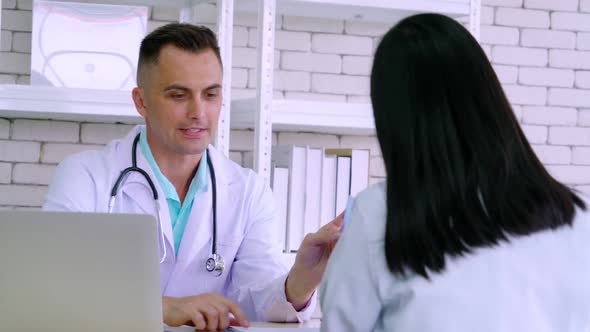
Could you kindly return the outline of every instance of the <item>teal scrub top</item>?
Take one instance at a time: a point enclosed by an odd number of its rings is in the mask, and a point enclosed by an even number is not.
[[[142,128],[139,142],[141,151],[148,162],[167,200],[174,237],[175,253],[177,257],[182,238],[185,230],[195,197],[197,193],[207,191],[208,185],[207,150],[203,154],[198,169],[190,184],[189,189],[182,205],[175,187],[172,184],[161,171],[155,160],[147,141],[146,128]]]

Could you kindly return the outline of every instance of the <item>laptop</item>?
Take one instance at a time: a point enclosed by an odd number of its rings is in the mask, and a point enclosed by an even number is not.
[[[160,287],[157,221],[153,216],[112,214],[46,212],[37,211],[0,211],[0,331],[33,331],[88,332],[123,331],[161,332],[163,328]]]

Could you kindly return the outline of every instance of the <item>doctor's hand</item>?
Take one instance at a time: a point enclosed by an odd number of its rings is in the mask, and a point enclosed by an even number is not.
[[[227,329],[231,325],[237,325],[247,327],[249,323],[245,314],[236,303],[216,293],[209,293],[200,295],[180,298],[166,297],[162,297],[164,323],[171,327],[186,325],[194,326],[198,330],[214,331]],[[230,317],[230,312],[234,317]]]
[[[293,306],[298,311],[304,308],[311,298],[316,289],[319,285],[325,271],[329,257],[340,236],[344,216],[344,212],[332,221],[321,228],[315,233],[311,233],[306,235],[297,253],[295,262],[288,275],[285,287],[287,299]]]

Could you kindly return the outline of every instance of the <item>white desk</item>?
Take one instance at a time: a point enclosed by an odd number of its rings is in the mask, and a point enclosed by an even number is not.
[[[281,328],[320,328],[320,320],[312,320],[305,323],[278,323],[256,322],[251,322],[251,327],[257,327],[274,328],[272,329]],[[171,332],[193,332],[195,331],[194,327],[182,326],[184,327],[176,327],[174,328],[170,327],[166,327],[164,331]]]

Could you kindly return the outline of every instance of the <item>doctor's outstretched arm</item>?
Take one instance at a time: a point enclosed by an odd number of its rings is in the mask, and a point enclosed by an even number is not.
[[[343,213],[336,218],[336,219],[320,228],[316,233],[307,234],[298,250],[295,262],[289,273],[286,283],[286,291],[287,299],[292,303],[296,310],[303,308],[310,300],[315,291],[319,285],[325,272],[328,260],[337,241],[338,241],[342,227],[343,219]]]

